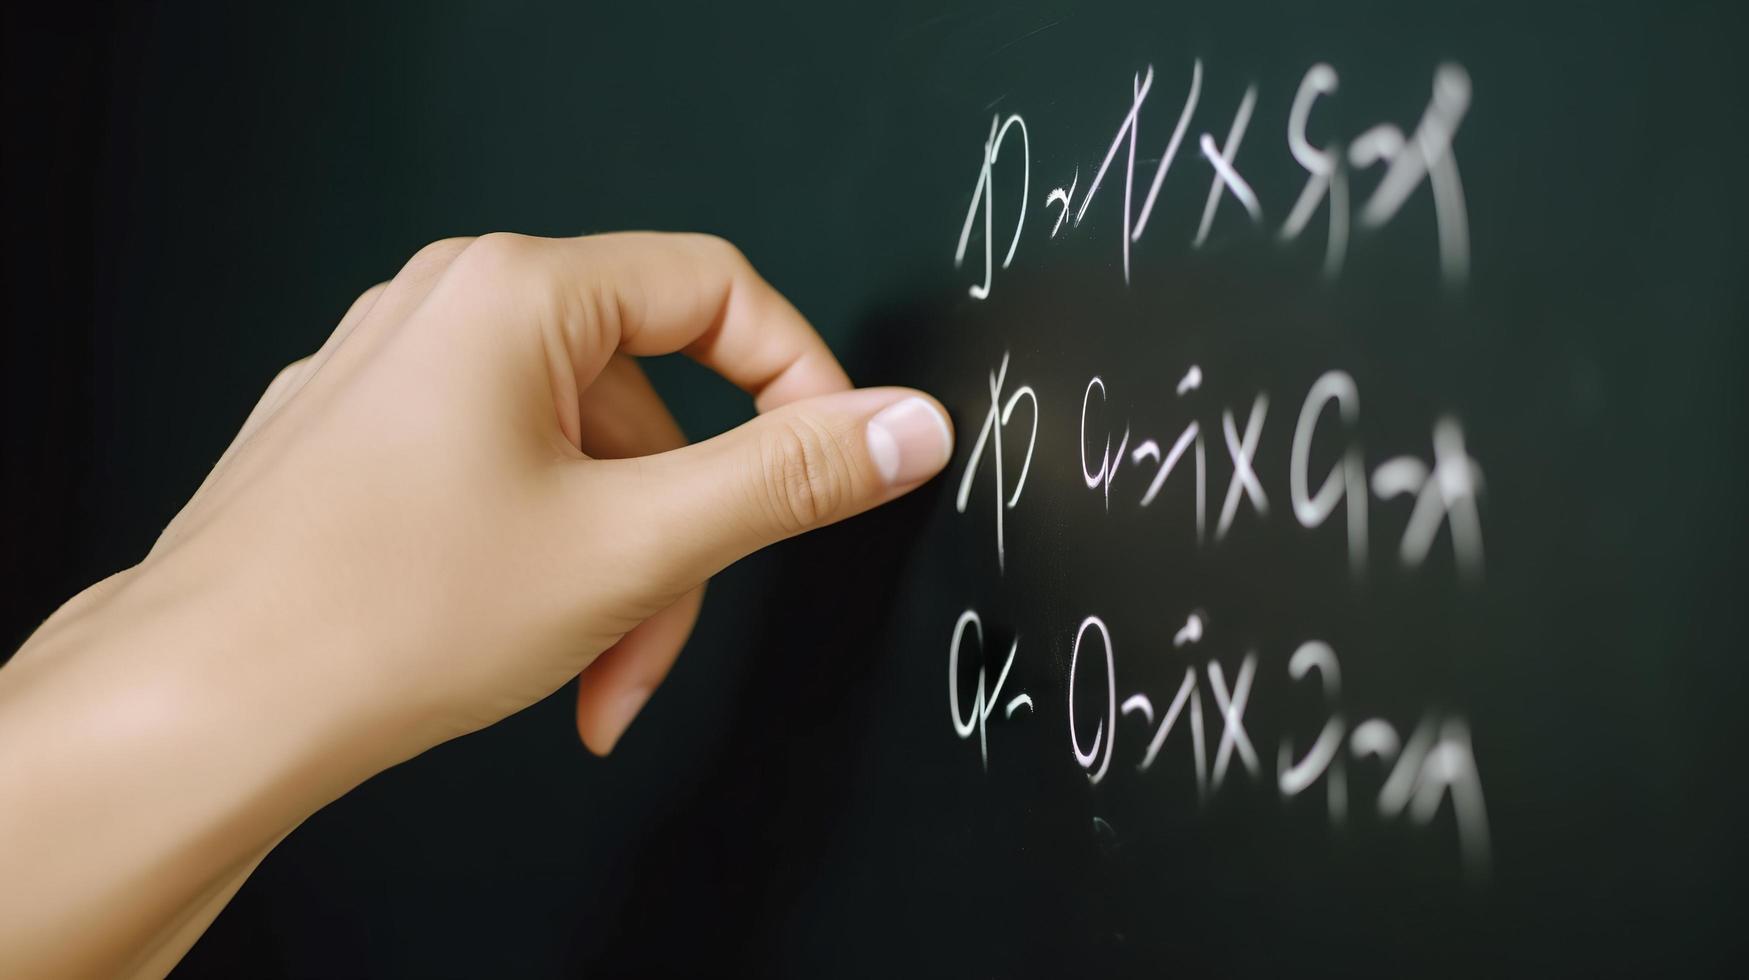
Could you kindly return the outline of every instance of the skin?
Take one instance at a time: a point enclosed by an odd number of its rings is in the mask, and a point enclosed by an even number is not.
[[[578,675],[578,733],[594,752],[607,753],[667,673],[693,626],[707,577],[760,547],[879,505],[917,487],[947,463],[952,435],[939,404],[911,389],[856,389],[813,329],[729,244],[707,236],[638,234],[550,240],[501,235],[438,242],[417,253],[394,279],[362,294],[321,349],[275,378],[211,473],[141,563],[87,589],[53,614],[0,672],[0,976],[162,976],[174,965],[273,846],[312,813],[379,771],[531,705]],[[753,395],[759,416],[724,435],[689,446],[632,357],[684,351]]]

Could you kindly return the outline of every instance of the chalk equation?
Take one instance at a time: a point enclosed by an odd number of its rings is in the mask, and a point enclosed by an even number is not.
[[[1397,549],[1402,566],[1415,570],[1427,560],[1440,527],[1449,527],[1456,567],[1471,582],[1481,577],[1483,562],[1481,522],[1477,501],[1483,483],[1481,466],[1468,454],[1461,425],[1453,416],[1440,416],[1432,425],[1427,456],[1398,455],[1381,462],[1368,476],[1354,430],[1359,420],[1360,398],[1357,384],[1348,373],[1336,369],[1319,376],[1304,396],[1294,427],[1289,464],[1288,495],[1294,520],[1308,531],[1322,526],[1345,500],[1350,568],[1357,576],[1365,571],[1368,558],[1369,501],[1405,496],[1415,500]],[[1139,509],[1152,506],[1188,451],[1193,458],[1194,520],[1198,543],[1208,540],[1209,465],[1203,423],[1193,418],[1169,437],[1170,447],[1124,426],[1114,451],[1110,430],[1092,431],[1088,410],[1095,398],[1105,400],[1108,388],[1098,375],[1087,383],[1080,409],[1079,465],[1087,488],[1100,492],[1109,511],[1113,484],[1121,472],[1136,471],[1142,489],[1133,497]],[[1260,519],[1270,516],[1269,495],[1256,473],[1256,457],[1270,402],[1267,392],[1258,392],[1245,411],[1242,431],[1231,406],[1220,410],[1220,437],[1230,472],[1211,538],[1216,544],[1227,537],[1243,507]],[[1311,471],[1311,452],[1319,437],[1336,443],[1339,462],[1317,480]],[[1202,371],[1193,366],[1175,388],[1180,400],[1202,384]],[[1090,444],[1098,461],[1095,469],[1088,458]]]
[[[1428,562],[1441,529],[1448,529],[1453,562],[1461,578],[1474,585],[1481,579],[1485,562],[1479,500],[1484,487],[1483,468],[1469,453],[1461,421],[1449,413],[1432,420],[1424,452],[1392,455],[1369,469],[1356,432],[1361,410],[1359,385],[1347,372],[1332,369],[1317,377],[1300,400],[1290,447],[1286,495],[1292,520],[1309,532],[1331,523],[1341,508],[1351,575],[1361,577],[1368,566],[1372,505],[1403,498],[1411,502],[1395,549],[1400,566],[1414,571]],[[1271,492],[1257,475],[1257,457],[1271,402],[1269,392],[1258,391],[1247,405],[1220,407],[1218,426],[1212,424],[1213,408],[1198,419],[1193,396],[1204,387],[1205,375],[1192,364],[1172,388],[1171,402],[1192,406],[1182,427],[1172,432],[1139,432],[1131,425],[1098,424],[1091,410],[1110,401],[1110,386],[1097,374],[1086,382],[1080,404],[1075,466],[1088,490],[1099,495],[1108,513],[1114,505],[1146,510],[1165,507],[1160,498],[1175,476],[1193,485],[1191,511],[1197,543],[1216,546],[1228,537],[1243,512],[1261,521],[1271,517]],[[988,377],[989,401],[954,498],[957,512],[966,514],[981,473],[988,472],[993,491],[995,542],[999,569],[1006,568],[1005,513],[1019,506],[1038,446],[1039,395],[1032,385],[1019,384],[1006,394],[1011,358],[1006,355]],[[1010,488],[1002,450],[1005,432],[1023,405],[1029,425],[1025,448]],[[1321,446],[1334,448],[1337,461],[1324,473],[1313,472],[1313,451]],[[1223,490],[1212,476],[1211,456],[1224,457],[1227,479]],[[1211,488],[1222,494],[1210,533]],[[1218,427],[1218,448],[1209,448]],[[1126,485],[1113,493],[1121,476]],[[1283,487],[1272,490],[1279,502]]]
[[[1454,141],[1471,104],[1471,79],[1461,64],[1443,63],[1433,71],[1430,96],[1419,119],[1409,129],[1384,121],[1349,137],[1313,139],[1313,116],[1319,100],[1337,97],[1340,79],[1334,67],[1320,62],[1307,70],[1291,99],[1283,144],[1305,177],[1301,190],[1272,234],[1284,244],[1299,241],[1321,209],[1326,213],[1322,273],[1331,279],[1340,275],[1351,248],[1351,228],[1374,230],[1387,226],[1403,209],[1417,188],[1426,183],[1432,197],[1441,279],[1452,286],[1468,280],[1470,249],[1468,218]],[[1201,104],[1204,70],[1201,59],[1194,60],[1175,119],[1144,188],[1138,183],[1137,146],[1157,147],[1141,137],[1144,113],[1156,82],[1152,65],[1133,76],[1126,105],[1108,149],[1083,186],[1079,166],[1035,203],[1032,188],[1032,138],[1022,114],[995,115],[990,119],[972,192],[954,252],[954,268],[963,268],[975,229],[982,229],[982,274],[967,289],[973,299],[989,298],[996,270],[1011,267],[1033,207],[1055,213],[1047,234],[1052,240],[1078,229],[1103,189],[1121,184],[1119,247],[1125,284],[1132,280],[1132,250],[1143,241],[1167,177],[1184,146]],[[1239,159],[1259,97],[1257,86],[1249,85],[1234,108],[1223,138],[1208,130],[1196,133],[1190,152],[1205,166],[1208,183],[1200,220],[1188,241],[1194,250],[1205,246],[1229,197],[1250,226],[1263,230],[1270,220]],[[1366,196],[1351,203],[1351,191],[1364,175],[1377,171]]]
[[[1185,662],[1182,678],[1166,700],[1165,691],[1134,690],[1120,698],[1117,646],[1107,622],[1097,615],[1085,616],[1073,634],[1064,704],[1070,753],[1093,786],[1110,776],[1121,733],[1136,744],[1126,754],[1140,775],[1162,766],[1170,741],[1188,753],[1196,800],[1204,804],[1235,777],[1271,784],[1285,801],[1322,786],[1329,822],[1337,827],[1347,822],[1352,797],[1350,767],[1372,766],[1378,772],[1379,788],[1365,802],[1382,822],[1404,819],[1419,827],[1430,824],[1448,800],[1454,814],[1459,852],[1466,873],[1477,880],[1487,875],[1491,861],[1489,827],[1480,776],[1465,718],[1452,712],[1424,711],[1407,730],[1376,714],[1351,722],[1343,700],[1342,671],[1336,649],[1321,640],[1306,639],[1287,658],[1279,682],[1290,685],[1316,683],[1327,712],[1326,719],[1306,743],[1284,734],[1273,756],[1260,752],[1248,731],[1246,715],[1259,678],[1259,652],[1245,651],[1230,675],[1219,656],[1193,660],[1207,628],[1201,613],[1192,612],[1172,639],[1173,654]],[[1029,693],[1002,697],[1022,641],[1012,638],[993,684],[986,666],[980,666],[970,691],[962,680],[961,659],[982,658],[986,638],[979,613],[967,609],[955,623],[948,649],[948,700],[954,732],[964,741],[976,736],[983,768],[989,767],[988,719],[1000,705],[1006,719],[1037,710]],[[1076,710],[1091,688],[1098,709],[1090,715]]]
[[[1112,387],[1098,374],[1087,379],[1078,405],[1049,407],[1032,384],[1014,383],[1023,370],[1007,353],[987,375],[988,402],[958,485],[956,513],[976,518],[969,506],[979,485],[989,484],[999,576],[1006,573],[1005,527],[1021,508],[1035,456],[1045,453],[1070,474],[1067,485],[1097,496],[1099,514],[1125,510],[1189,522],[1197,549],[1218,549],[1242,521],[1288,520],[1308,535],[1341,521],[1352,579],[1364,580],[1379,506],[1393,512],[1388,532],[1400,567],[1414,574],[1433,560],[1435,542],[1444,529],[1458,582],[1476,588],[1483,577],[1482,466],[1470,453],[1459,418],[1446,413],[1430,420],[1424,450],[1370,461],[1360,441],[1361,392],[1353,376],[1339,369],[1325,371],[1297,396],[1284,486],[1264,484],[1257,459],[1274,398],[1258,390],[1236,404],[1210,405],[1209,377],[1195,364],[1146,393],[1184,414],[1165,431],[1146,431],[1114,415]],[[1342,825],[1350,809],[1350,769],[1368,765],[1385,774],[1372,804],[1379,818],[1427,825],[1450,800],[1466,873],[1482,877],[1490,862],[1489,831],[1480,778],[1466,720],[1458,713],[1428,710],[1404,728],[1378,714],[1351,723],[1342,702],[1342,673],[1335,648],[1311,638],[1286,655],[1281,683],[1317,684],[1329,708],[1328,720],[1306,746],[1284,737],[1271,758],[1253,743],[1244,720],[1260,671],[1259,654],[1186,663],[1175,689],[1120,691],[1117,646],[1106,620],[1094,614],[1083,619],[1070,640],[1064,707],[1069,753],[1095,787],[1109,776],[1121,731],[1138,740],[1134,769],[1145,774],[1156,767],[1170,742],[1187,746],[1197,799],[1206,802],[1234,776],[1273,782],[1284,799],[1324,786],[1330,822]],[[1028,719],[1041,708],[1030,693],[1009,686],[1022,639],[1012,636],[1005,650],[988,649],[984,619],[970,608],[954,624],[948,651],[949,714],[958,739],[976,739],[981,766],[990,768],[990,718]],[[1039,446],[1040,413],[1066,410],[1077,414],[1076,444],[1058,449]],[[1209,624],[1199,611],[1173,627],[1172,654],[1187,659],[1201,649]],[[1004,459],[1005,441],[1025,452]],[[1099,710],[1084,714],[1090,690]],[[962,665],[978,665],[970,683]],[[1331,461],[1315,471],[1314,457]]]
[[[991,514],[998,575],[1007,572],[1009,527],[1019,516],[1036,456],[1068,451],[1038,445],[1041,413],[1078,413],[1074,472],[1105,513],[1140,512],[1191,525],[1197,550],[1219,549],[1240,524],[1287,520],[1307,534],[1341,526],[1351,579],[1365,579],[1374,537],[1388,537],[1399,566],[1413,572],[1433,561],[1442,530],[1459,579],[1475,588],[1484,570],[1482,514],[1483,471],[1455,414],[1430,418],[1420,450],[1370,459],[1360,442],[1361,390],[1352,375],[1329,369],[1302,392],[1251,391],[1235,404],[1216,404],[1201,366],[1188,363],[1141,394],[1177,420],[1155,429],[1122,417],[1111,381],[1098,373],[1085,379],[1079,405],[1046,405],[1008,353],[987,372],[988,400],[954,499],[959,515]],[[1310,66],[1288,104],[1285,150],[1303,174],[1298,195],[1273,227],[1240,157],[1261,93],[1248,85],[1224,125],[1198,132],[1205,67],[1196,59],[1155,144],[1142,137],[1157,79],[1152,66],[1135,74],[1103,157],[1034,198],[1034,135],[1020,112],[991,117],[953,259],[959,269],[979,237],[983,264],[967,288],[974,301],[990,297],[998,270],[1010,268],[1029,226],[1053,240],[1076,233],[1093,207],[1118,207],[1118,250],[1125,284],[1136,274],[1131,258],[1151,227],[1166,179],[1183,152],[1201,161],[1207,183],[1199,223],[1185,233],[1190,249],[1204,248],[1228,204],[1233,217],[1286,245],[1299,241],[1323,214],[1322,275],[1337,278],[1350,258],[1354,229],[1388,226],[1424,183],[1430,190],[1441,281],[1459,286],[1470,271],[1468,219],[1454,141],[1472,101],[1469,75],[1456,63],[1437,66],[1422,116],[1406,128],[1385,121],[1343,139],[1318,130],[1315,110],[1339,91],[1339,73],[1327,63]],[[1382,820],[1428,825],[1449,800],[1465,871],[1480,876],[1490,863],[1490,837],[1479,769],[1464,716],[1432,708],[1395,722],[1378,713],[1354,716],[1344,703],[1340,660],[1330,643],[1308,638],[1264,675],[1258,651],[1196,658],[1209,629],[1205,616],[1192,611],[1174,631],[1170,654],[1184,660],[1181,677],[1166,690],[1124,689],[1112,630],[1098,614],[1084,617],[1068,640],[1069,664],[1062,704],[1068,754],[1096,787],[1121,757],[1147,775],[1175,750],[1187,754],[1197,801],[1206,802],[1236,778],[1271,784],[1284,800],[1322,788],[1331,823],[1346,822],[1362,766],[1378,774],[1366,805]],[[950,722],[957,739],[977,742],[980,766],[990,769],[990,719],[1026,721],[1041,709],[1031,693],[1012,689],[1021,638],[987,651],[986,624],[976,609],[966,609],[953,626],[948,656]],[[1315,685],[1328,710],[1320,729],[1261,752],[1249,734],[1245,716],[1258,684]],[[1284,483],[1271,486],[1259,474],[1263,437],[1269,425],[1291,426]],[[1152,174],[1137,173],[1138,146],[1153,163]],[[988,504],[972,509],[979,485],[988,485]],[[1028,225],[1029,212],[1041,206],[1048,215]]]
[[[955,511],[980,538],[991,529],[999,578],[1010,574],[1010,535],[1029,520],[1028,493],[1088,494],[1095,506],[1076,510],[1084,520],[1140,521],[1139,531],[1177,525],[1181,562],[1216,553],[1252,528],[1279,524],[1287,535],[1340,535],[1350,582],[1364,587],[1376,547],[1411,577],[1450,567],[1461,588],[1479,589],[1484,576],[1483,469],[1455,412],[1393,421],[1392,431],[1420,433],[1395,453],[1373,454],[1361,443],[1362,393],[1354,376],[1338,367],[1322,371],[1304,390],[1250,390],[1219,396],[1217,379],[1195,362],[1167,365],[1140,384],[1097,372],[1073,382],[1080,395],[1042,393],[1028,372],[1040,369],[1006,352],[987,371],[973,416],[981,418],[954,495]],[[1308,628],[1289,650],[1226,649],[1203,610],[1186,600],[1179,622],[1149,621],[1167,649],[1119,651],[1111,617],[1093,613],[1022,636],[969,607],[956,618],[948,642],[948,713],[954,738],[977,745],[978,766],[988,774],[1005,724],[1061,726],[1063,753],[1095,788],[1127,768],[1129,778],[1173,781],[1202,807],[1242,780],[1287,800],[1319,793],[1330,825],[1360,819],[1427,827],[1449,808],[1463,871],[1476,880],[1488,874],[1493,851],[1480,769],[1465,714],[1441,707],[1389,710],[1349,703],[1339,651]],[[990,116],[952,262],[961,270],[981,238],[982,266],[974,262],[966,288],[973,301],[987,300],[1029,234],[1056,242],[1076,235],[1091,212],[1117,216],[1087,227],[1115,228],[1124,285],[1143,274],[1135,262],[1149,236],[1179,235],[1190,250],[1203,249],[1223,229],[1292,245],[1307,241],[1321,216],[1320,275],[1335,280],[1358,255],[1359,232],[1384,229],[1416,200],[1430,200],[1440,284],[1463,286],[1470,270],[1469,224],[1455,141],[1471,105],[1471,78],[1458,63],[1437,65],[1420,117],[1337,134],[1324,121],[1341,85],[1334,66],[1314,63],[1283,98],[1287,125],[1272,147],[1294,169],[1292,200],[1263,201],[1249,177],[1269,145],[1249,134],[1263,93],[1253,83],[1216,119],[1204,99],[1205,66],[1192,61],[1168,107],[1157,107],[1167,82],[1149,65],[1108,106],[1114,134],[1095,154],[1033,185],[1038,133],[1018,111]],[[1256,692],[1273,690],[1300,703],[1321,702],[1319,724],[1283,731],[1274,745],[1261,745],[1248,718]],[[1173,172],[1190,179],[1203,197],[1195,227],[1165,230],[1156,210]],[[1019,689],[1030,651],[1068,664],[1061,684],[1035,693]],[[1076,429],[1071,445],[1040,445],[1041,417],[1048,433]],[[1096,834],[1115,837],[1110,822],[1095,816]]]

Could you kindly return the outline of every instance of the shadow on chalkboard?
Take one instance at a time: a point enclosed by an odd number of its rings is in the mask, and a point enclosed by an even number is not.
[[[671,818],[648,834],[646,848],[629,862],[631,888],[622,907],[619,930],[586,968],[608,975],[769,972],[779,950],[793,950],[800,941],[829,938],[787,936],[784,925],[816,877],[856,785],[857,737],[877,708],[870,679],[891,647],[887,624],[905,562],[947,483],[940,478],[905,498],[839,525],[793,539],[773,549],[771,577],[749,646],[755,652],[738,690],[724,694],[737,708],[729,727],[715,737],[721,749],[707,771],[711,774]],[[941,305],[925,302],[878,311],[852,333],[860,341],[844,354],[856,377],[880,382],[916,376],[924,324]]]

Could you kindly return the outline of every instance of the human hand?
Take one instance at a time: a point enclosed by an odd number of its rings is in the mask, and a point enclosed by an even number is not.
[[[609,750],[671,666],[696,619],[703,581],[727,564],[766,544],[862,511],[916,487],[947,463],[953,438],[940,405],[916,392],[894,388],[857,391],[809,324],[726,243],[706,236],[631,234],[554,241],[503,235],[435,243],[418,254],[394,280],[361,296],[320,351],[279,375],[211,475],[134,574],[257,582],[266,613],[295,634],[301,623],[320,623],[325,641],[301,652],[303,666],[356,693],[355,704],[418,735],[401,753],[492,723],[550,693],[579,672],[578,729],[593,751]],[[755,396],[760,417],[731,432],[691,447],[631,356],[685,351]]]
[[[939,404],[906,388],[855,390],[812,327],[726,243],[707,236],[636,234],[549,241],[502,234],[433,244],[356,302],[318,353],[279,374],[200,488],[141,563],[84,592],[48,619],[0,674],[0,880],[25,884],[0,892],[0,974],[162,974],[175,963],[270,848],[309,814],[376,772],[449,738],[483,727],[549,694],[581,671],[577,728],[592,750],[607,752],[669,669],[693,625],[704,580],[745,553],[853,514],[910,491],[946,465],[953,436]],[[733,431],[690,447],[631,356],[685,351],[754,395],[760,416]]]

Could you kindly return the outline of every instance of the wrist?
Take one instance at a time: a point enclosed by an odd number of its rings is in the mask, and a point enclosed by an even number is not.
[[[309,815],[369,776],[424,747],[409,737],[406,728],[372,713],[364,692],[328,666],[352,659],[345,630],[316,630],[244,569],[221,575],[196,574],[188,561],[152,561],[84,592],[51,618],[0,672],[0,799],[0,838],[29,844],[0,856],[0,879],[21,884],[0,893],[0,971],[10,963],[67,962],[65,923],[105,921],[104,944],[79,951],[80,973],[112,973],[204,895],[210,894]]]
[[[296,821],[378,772],[428,747],[414,736],[416,723],[385,712],[384,679],[370,676],[375,661],[368,624],[354,623],[314,604],[284,585],[295,578],[283,562],[242,562],[204,569],[173,554],[166,562],[143,565],[106,601],[97,630],[112,662],[125,662],[143,701],[173,706],[170,734],[193,749],[202,741],[216,776],[230,775],[237,786],[253,786],[258,797],[278,801],[279,816]]]
[[[43,625],[0,675],[0,780],[9,799],[30,801],[0,820],[5,830],[34,837],[70,835],[55,844],[69,862],[121,883],[148,873],[167,894],[200,887],[208,876],[258,852],[314,811],[411,751],[377,730],[386,726],[367,711],[357,686],[342,682],[326,664],[348,658],[337,638],[309,628],[240,569],[219,577],[192,573],[186,562],[145,564],[82,594]],[[149,862],[130,870],[128,860]]]

